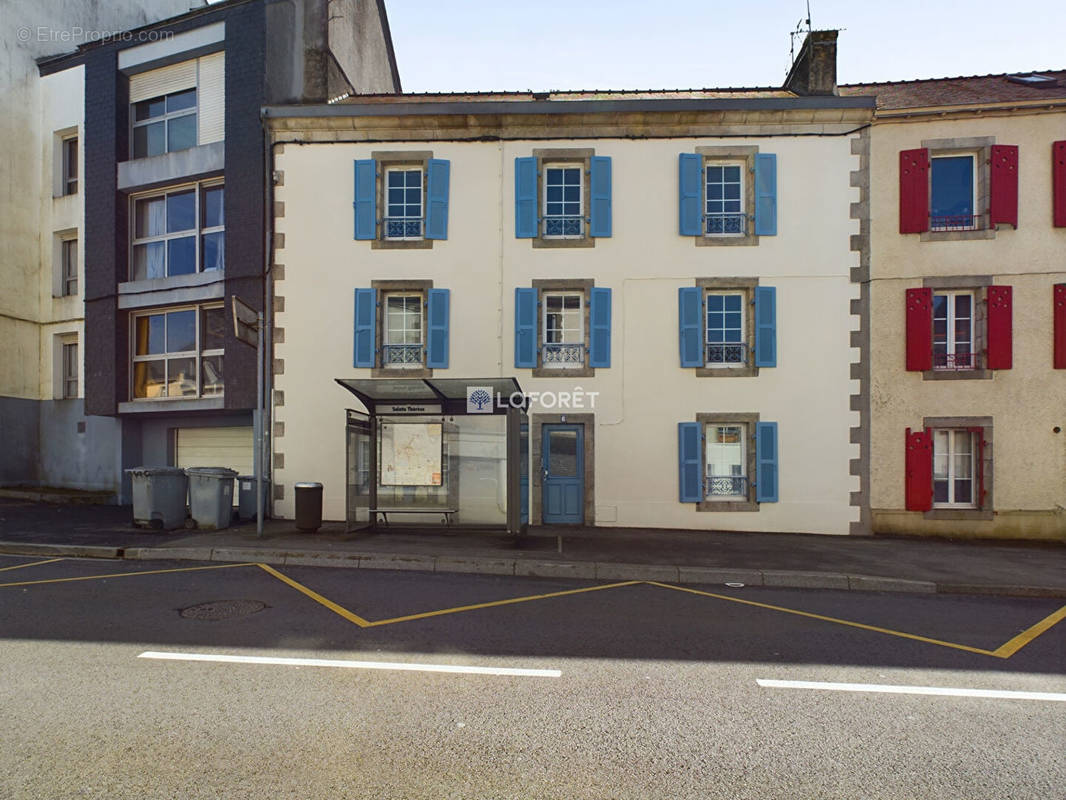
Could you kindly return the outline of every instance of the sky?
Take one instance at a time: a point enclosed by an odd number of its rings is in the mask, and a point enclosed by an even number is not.
[[[535,4],[510,0],[385,0],[404,92],[515,90],[749,87],[781,86],[790,64],[790,34],[807,15],[807,0],[539,0]],[[814,29],[838,28],[838,80],[841,84],[1066,68],[1066,2],[1062,0],[881,0],[810,0],[811,25]]]

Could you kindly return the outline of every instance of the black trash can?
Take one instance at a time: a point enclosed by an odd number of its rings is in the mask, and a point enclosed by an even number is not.
[[[294,484],[295,498],[295,524],[297,529],[302,531],[313,532],[318,530],[322,523],[322,508],[323,484],[316,482],[303,482]]]

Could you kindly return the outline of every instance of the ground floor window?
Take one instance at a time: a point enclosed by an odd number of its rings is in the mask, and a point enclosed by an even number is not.
[[[933,430],[933,506],[947,508],[953,507],[974,508],[977,504],[975,480],[977,472],[977,434],[967,429]]]
[[[719,424],[711,423],[706,426],[705,434],[706,450],[705,461],[706,465],[705,488],[706,499],[711,500],[746,498],[748,493],[747,476],[747,467],[746,424]]]

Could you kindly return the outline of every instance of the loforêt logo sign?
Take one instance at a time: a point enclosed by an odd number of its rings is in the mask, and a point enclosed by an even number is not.
[[[485,386],[467,386],[467,400],[466,409],[468,414],[489,414],[493,413],[492,394],[491,387]]]

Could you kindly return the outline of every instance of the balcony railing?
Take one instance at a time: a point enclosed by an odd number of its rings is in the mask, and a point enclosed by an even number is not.
[[[704,215],[706,235],[744,235],[746,231],[747,216],[742,213],[717,213]]]
[[[981,215],[965,214],[959,214],[955,215],[930,215],[930,229],[933,231],[960,231],[977,230],[981,228]]]
[[[383,221],[384,238],[388,240],[423,240],[423,219],[404,217],[399,218],[385,217]]]
[[[584,344],[550,343],[542,345],[542,362],[544,366],[563,367],[579,367],[584,365],[585,361],[584,350]]]
[[[706,476],[705,481],[705,491],[706,497],[747,497],[748,491],[748,478],[743,476]]]
[[[980,369],[982,360],[980,354],[971,352],[967,353],[950,353],[933,351],[933,369],[939,371],[962,371]]]
[[[543,235],[546,237],[580,237],[584,235],[583,225],[584,221],[583,217],[579,216],[552,216],[543,219]]]
[[[382,346],[382,362],[384,366],[421,366],[423,362],[423,346],[419,344],[387,344]]]
[[[706,343],[706,362],[710,365],[746,365],[748,348],[745,342],[737,342],[735,343]]]

